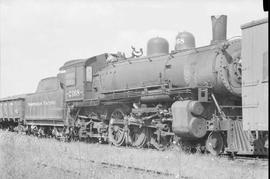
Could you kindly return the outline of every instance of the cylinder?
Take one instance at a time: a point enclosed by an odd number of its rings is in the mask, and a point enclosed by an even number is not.
[[[205,119],[201,118],[192,117],[189,123],[189,134],[193,137],[197,138],[201,138],[206,134],[207,130],[207,124]]]
[[[225,39],[226,41],[227,27],[227,16],[225,15],[222,15],[218,16],[211,16],[212,26],[212,39],[211,44],[213,44],[224,41]]]
[[[189,111],[195,115],[200,115],[204,112],[204,108],[200,102],[196,101],[191,101],[189,104]]]
[[[169,53],[169,44],[167,40],[163,38],[159,37],[154,37],[156,38],[152,38],[148,41],[147,46],[147,56],[151,56],[164,55]]]

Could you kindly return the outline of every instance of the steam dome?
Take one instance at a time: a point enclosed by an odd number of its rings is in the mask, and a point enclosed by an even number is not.
[[[148,41],[147,46],[147,56],[153,56],[167,54],[169,53],[169,44],[167,40],[163,38],[159,37],[154,37],[156,38],[152,38]]]

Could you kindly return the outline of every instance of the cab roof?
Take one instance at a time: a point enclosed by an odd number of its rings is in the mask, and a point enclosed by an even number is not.
[[[97,57],[105,56],[103,57],[107,58],[108,54],[107,56],[107,53],[103,53],[105,54],[102,54],[88,58],[84,59],[76,59],[65,62],[63,66],[59,68],[61,69],[58,70],[64,70],[73,66],[79,66],[88,64],[91,61],[97,59]]]
[[[74,59],[76,60],[72,60],[65,62],[63,66],[59,68],[61,69],[59,70],[64,70],[72,66],[78,66],[84,64],[87,59]]]
[[[244,29],[259,25],[264,23],[268,23],[268,17],[261,19],[252,21],[245,24],[241,25],[241,29]]]

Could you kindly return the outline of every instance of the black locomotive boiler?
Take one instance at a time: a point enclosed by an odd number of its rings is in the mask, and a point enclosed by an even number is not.
[[[195,48],[195,38],[190,32],[184,32],[177,34],[175,49],[169,53],[169,44],[164,38],[158,37],[149,40],[147,46],[147,55],[142,57],[142,51],[134,51],[131,58],[126,58],[124,54],[119,53],[115,54],[106,53],[89,58],[68,61],[60,68],[60,72],[56,77],[52,77],[41,80],[35,93],[29,94],[19,98],[15,97],[1,99],[2,115],[12,115],[8,108],[14,107],[10,111],[15,110],[13,103],[18,100],[23,104],[18,107],[17,111],[22,111],[20,117],[2,117],[3,125],[15,126],[21,124],[16,128],[40,135],[52,135],[59,137],[85,139],[111,143],[116,146],[127,145],[137,147],[154,147],[158,149],[163,149],[174,142],[179,142],[186,146],[193,148],[205,149],[215,155],[225,152],[244,154],[255,154],[254,146],[263,150],[256,150],[256,155],[265,155],[268,150],[262,146],[267,138],[264,134],[257,140],[261,140],[255,146],[250,144],[250,135],[242,129],[241,89],[242,85],[241,64],[241,39],[226,40],[226,31],[227,17],[223,15],[218,17],[212,15],[213,38],[210,45]],[[239,151],[238,143],[249,146]]]

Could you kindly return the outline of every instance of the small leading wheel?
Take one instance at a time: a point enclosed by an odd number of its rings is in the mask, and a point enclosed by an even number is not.
[[[146,139],[150,138],[148,136],[148,129],[143,127],[136,126],[132,126],[130,127],[129,138],[132,146],[140,148],[144,147],[147,144],[148,140]]]
[[[152,146],[158,150],[162,150],[161,151],[166,149],[170,144],[172,140],[172,136],[165,136],[167,135],[163,136],[162,133],[163,132],[168,132],[168,130],[164,131],[160,130],[158,130],[155,129],[150,131],[150,137],[151,135],[150,143]]]
[[[212,131],[214,132],[210,133],[206,142],[206,147],[207,151],[208,151],[213,155],[217,156],[218,155],[222,152],[224,145],[222,135],[218,132]]]
[[[124,118],[125,114],[123,110],[121,108],[117,108],[111,113],[111,117],[109,125],[109,141],[116,146],[120,146],[124,144],[126,140],[125,126],[124,122]]]

